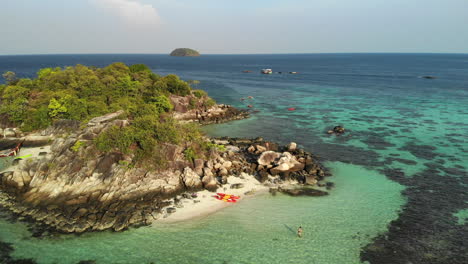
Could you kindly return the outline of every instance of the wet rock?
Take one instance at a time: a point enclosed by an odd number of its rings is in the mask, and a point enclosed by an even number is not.
[[[242,183],[238,183],[234,184],[231,184],[230,188],[233,189],[237,189],[244,188],[244,184]]]
[[[323,191],[309,188],[279,188],[278,191],[285,194],[292,196],[323,196],[328,195],[328,192]]]
[[[329,190],[330,190],[335,187],[335,184],[332,182],[326,182],[326,189]]]
[[[94,264],[98,263],[94,260],[83,260],[77,263],[78,264]]]
[[[168,207],[167,209],[166,207],[166,212],[169,214],[175,213],[176,212],[176,208],[172,207]]]
[[[268,180],[269,175],[267,171],[263,170],[261,171],[259,171],[256,177],[259,182],[262,183],[263,183]]]
[[[252,190],[245,192],[244,195],[254,195],[255,194],[255,190]]]
[[[333,128],[333,132],[337,134],[341,134],[345,133],[345,131],[344,127],[340,126],[336,126]]]

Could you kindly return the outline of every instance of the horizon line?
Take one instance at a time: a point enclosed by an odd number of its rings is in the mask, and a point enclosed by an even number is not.
[[[186,56],[189,57],[198,57],[214,55],[230,55],[234,56],[239,55],[302,55],[339,54],[422,54],[431,54],[435,55],[440,54],[451,55],[468,55],[468,53],[454,52],[314,52],[307,52],[305,53],[201,53],[200,56]],[[49,56],[72,55],[165,55],[170,56],[169,53],[26,53],[22,54],[0,54],[0,56]]]

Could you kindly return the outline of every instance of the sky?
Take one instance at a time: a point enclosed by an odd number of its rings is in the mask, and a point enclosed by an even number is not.
[[[306,53],[390,52],[415,53],[468,53],[468,0],[228,0],[0,0],[0,54],[68,54],[91,53],[170,53],[173,49],[182,47],[193,48],[204,54]]]

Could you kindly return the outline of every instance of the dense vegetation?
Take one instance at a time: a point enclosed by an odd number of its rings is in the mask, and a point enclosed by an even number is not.
[[[0,86],[0,117],[25,131],[31,131],[46,128],[55,121],[61,119],[77,120],[82,122],[86,122],[94,117],[121,110],[125,110],[125,117],[130,120],[130,125],[122,129],[112,128],[100,134],[95,143],[97,149],[103,152],[118,151],[124,153],[133,153],[137,161],[152,159],[160,163],[164,160],[160,153],[163,146],[169,143],[183,146],[188,154],[187,159],[192,160],[194,156],[201,156],[212,147],[204,142],[198,127],[191,125],[183,125],[171,119],[168,113],[172,111],[173,107],[169,99],[170,94],[183,96],[190,95],[194,98],[208,97],[205,92],[198,90],[192,90],[189,84],[175,75],[160,76],[152,72],[147,66],[140,64],[128,66],[122,63],[115,63],[103,68],[97,68],[78,65],[74,67],[58,68],[45,68],[38,71],[36,79],[18,79],[13,72],[8,72],[3,75],[7,83]],[[80,150],[78,145],[75,150]]]
[[[186,48],[178,48],[171,52],[170,56],[200,56],[200,53],[197,51],[192,49]]]

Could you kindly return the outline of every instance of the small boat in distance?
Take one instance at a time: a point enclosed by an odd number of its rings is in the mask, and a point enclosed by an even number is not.
[[[253,71],[247,70],[245,70],[241,72],[245,73],[251,73]]]
[[[263,74],[272,74],[273,73],[272,69],[262,69],[261,72]]]

